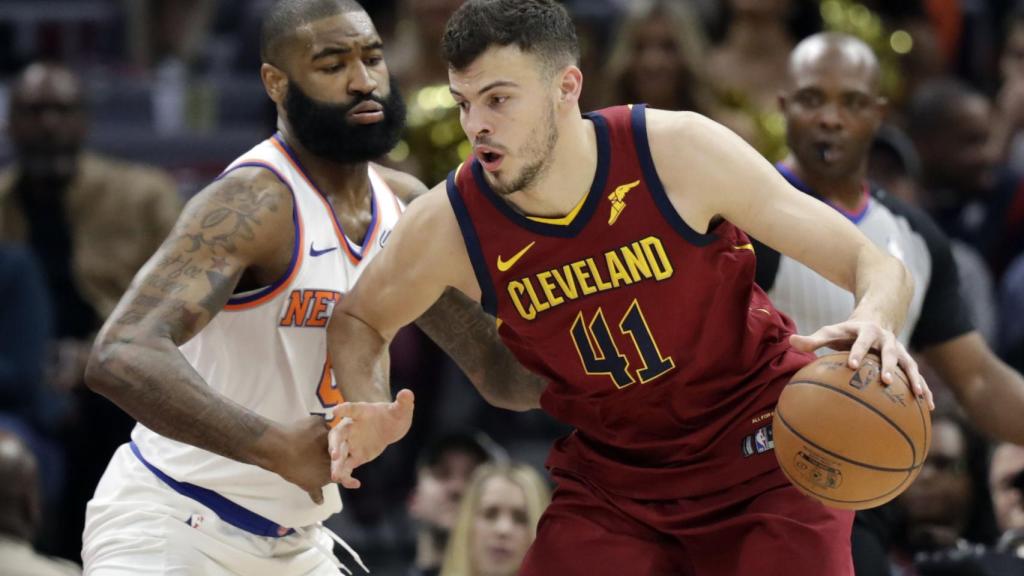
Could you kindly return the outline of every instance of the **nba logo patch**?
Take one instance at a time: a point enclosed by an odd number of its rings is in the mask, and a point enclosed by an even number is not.
[[[747,436],[743,439],[741,450],[744,457],[749,457],[758,454],[762,454],[774,449],[774,445],[773,434],[771,425],[767,425],[759,428],[752,434]]]

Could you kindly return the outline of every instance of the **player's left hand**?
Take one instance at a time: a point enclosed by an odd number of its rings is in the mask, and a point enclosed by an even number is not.
[[[793,334],[790,339],[791,346],[801,351],[812,352],[825,346],[837,350],[849,350],[848,365],[853,370],[858,369],[867,354],[872,350],[880,351],[882,365],[882,383],[892,384],[895,378],[894,370],[897,366],[901,368],[909,380],[910,388],[916,396],[926,399],[931,409],[935,408],[932,393],[921,375],[917,363],[906,348],[896,337],[893,332],[874,322],[854,320],[849,320],[837,324],[826,326],[807,336]]]
[[[354,469],[378,457],[387,446],[403,438],[411,426],[414,404],[414,395],[410,390],[402,389],[393,402],[346,402],[335,408],[334,417],[341,420],[330,432],[328,438],[331,460],[331,479],[349,489],[355,489],[361,486],[360,481],[352,476]]]

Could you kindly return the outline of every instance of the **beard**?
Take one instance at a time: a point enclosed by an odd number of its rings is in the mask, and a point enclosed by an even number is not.
[[[523,167],[518,175],[507,184],[502,184],[496,177],[491,188],[500,196],[507,196],[529,188],[549,168],[552,161],[553,151],[559,139],[554,106],[549,107],[545,124],[548,129],[546,135],[542,137],[538,135],[529,139],[531,143],[523,147],[521,156],[534,159]]]
[[[398,142],[405,127],[406,106],[393,77],[391,77],[391,93],[385,98],[369,95],[357,96],[352,102],[344,104],[333,104],[310,98],[294,81],[290,80],[284,105],[288,120],[296,138],[309,152],[319,157],[339,163],[354,163],[374,160],[390,152]],[[370,99],[383,107],[384,118],[380,122],[365,125],[351,123],[346,116],[353,108]]]

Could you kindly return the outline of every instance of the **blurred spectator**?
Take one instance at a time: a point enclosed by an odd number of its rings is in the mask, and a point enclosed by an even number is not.
[[[406,135],[389,156],[391,164],[418,177],[430,186],[443,181],[449,172],[469,155],[470,147],[459,124],[459,111],[449,91],[447,68],[440,56],[440,43],[448,18],[462,4],[462,0],[403,0],[398,7],[399,20],[395,40],[386,47],[390,69],[397,78],[406,98],[408,106]]]
[[[170,177],[152,168],[128,164],[82,150],[87,131],[85,100],[78,78],[63,66],[37,62],[27,67],[16,80],[11,91],[9,132],[15,155],[14,164],[0,172],[0,240],[25,244],[34,250],[42,265],[54,314],[55,358],[49,363],[51,384],[76,396],[76,420],[69,423],[64,431],[69,467],[76,472],[76,481],[69,486],[63,508],[69,518],[60,525],[63,535],[56,551],[69,558],[78,557],[84,506],[114,449],[126,439],[133,421],[108,401],[80,386],[92,338],[136,273],[170,230],[179,211],[180,199]],[[188,262],[181,262],[182,273],[187,273]]]
[[[645,103],[655,108],[670,110],[691,110],[707,115],[711,113],[713,99],[705,77],[704,64],[707,47],[701,24],[690,5],[672,0],[639,0],[634,3],[618,31],[607,67],[604,72],[606,84],[602,105],[606,106],[630,103]]]
[[[995,100],[995,121],[991,138],[992,152],[999,159],[1008,163],[1010,167],[1019,172],[1024,172],[1024,139],[1021,135],[1021,129],[1024,125],[1024,2],[1013,11],[1008,20],[1006,38],[998,63],[999,75],[1001,84]]]
[[[52,316],[42,271],[30,251],[20,246],[0,245],[0,301],[18,304],[6,306],[0,312],[0,426],[18,434],[32,450],[40,464],[42,481],[43,509],[46,518],[52,518],[64,484],[63,452],[52,437],[68,406],[67,399],[44,382],[44,369],[51,340]]]
[[[897,500],[905,515],[904,529],[898,534],[892,556],[897,572],[909,576],[916,573],[912,568],[915,555],[955,549],[968,549],[975,543],[992,544],[996,535],[988,488],[987,471],[987,452],[985,443],[955,415],[939,411],[933,415],[932,440],[927,457],[917,479]]]
[[[798,0],[727,0],[727,16],[724,39],[711,52],[706,69],[711,85],[724,109],[718,111],[715,119],[730,127],[754,146],[771,161],[780,160],[784,152],[784,128],[776,107],[776,98],[785,87],[786,71],[789,54],[798,39],[789,28],[790,17]]]
[[[1024,447],[1007,443],[1000,443],[992,453],[989,480],[993,506],[998,529],[1003,533],[1012,530],[1024,531]]]
[[[1016,258],[1011,264],[1003,278],[1001,290],[1000,305],[1000,350],[1008,362],[1019,370],[1024,371],[1024,314],[1024,254]]]
[[[391,70],[402,82],[404,87],[410,94],[421,87],[431,85],[448,83],[448,70],[440,54],[440,44],[448,19],[461,5],[464,0],[400,0],[398,11],[399,18],[394,41],[388,46],[388,60]]]
[[[41,515],[38,482],[38,471],[35,458],[27,448],[16,436],[0,430],[0,563],[6,576],[64,576],[80,574],[82,569],[68,562],[43,556],[34,551],[31,543],[39,524]]]
[[[905,133],[893,125],[884,125],[878,132],[872,144],[868,166],[868,179],[876,183],[883,189],[913,206],[922,206],[921,192],[918,184],[920,176],[920,161],[913,144]],[[988,344],[994,347],[998,341],[998,315],[993,278],[983,258],[974,248],[957,239],[950,239],[950,248],[956,265],[961,293],[972,323]]]
[[[0,245],[0,300],[18,305],[5,306],[0,313],[0,413],[16,419],[36,430],[52,430],[54,422],[51,417],[53,399],[48,394],[43,378],[47,349],[50,343],[52,319],[43,276],[38,264],[30,251],[21,246]]]
[[[457,521],[445,554],[441,576],[510,576],[515,575],[535,537],[538,520],[550,501],[550,491],[546,482],[536,470],[525,464],[484,464],[477,470],[459,508]]]
[[[1018,175],[998,165],[990,144],[993,116],[991,104],[981,93],[956,80],[944,79],[926,83],[912,98],[908,112],[908,130],[922,160],[923,202],[947,233],[972,245],[983,255],[998,279],[1012,258],[1024,249],[1024,183]]]
[[[189,65],[195,64],[207,43],[220,0],[120,0],[128,23],[127,32],[127,42],[130,61],[141,68],[148,68],[167,59],[173,59]]]
[[[417,526],[415,559],[408,576],[435,576],[439,573],[450,534],[455,525],[460,502],[474,471],[481,465],[493,459],[492,448],[480,433],[453,433],[442,437],[424,448],[417,471],[417,481],[409,500],[409,514]]]

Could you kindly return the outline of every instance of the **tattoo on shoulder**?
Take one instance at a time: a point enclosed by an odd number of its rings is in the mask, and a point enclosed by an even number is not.
[[[280,208],[278,198],[248,182],[237,186],[227,186],[215,192],[209,201],[216,207],[195,216],[199,221],[191,223],[190,230],[185,236],[191,243],[185,250],[189,253],[195,252],[204,246],[213,249],[214,253],[233,253],[237,251],[239,242],[255,239],[254,225],[260,224],[262,215],[266,212],[275,212]]]

